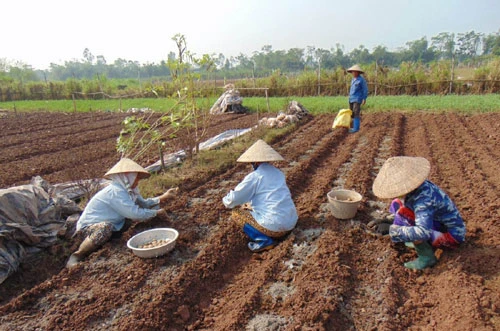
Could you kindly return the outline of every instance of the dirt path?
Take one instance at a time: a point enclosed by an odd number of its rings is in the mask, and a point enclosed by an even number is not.
[[[332,114],[312,118],[285,137],[277,138],[273,145],[288,161],[282,166],[299,213],[299,221],[296,230],[273,250],[258,254],[249,253],[243,233],[229,221],[230,212],[223,207],[220,199],[250,171],[242,164],[211,178],[201,179],[197,186],[185,191],[169,209],[169,218],[130,226],[120,237],[113,239],[86,261],[71,271],[64,269],[64,256],[52,265],[58,272],[21,294],[5,292],[0,309],[0,329],[102,329],[229,330],[252,329],[287,330],[444,330],[494,330],[499,328],[500,287],[499,176],[496,168],[500,147],[499,132],[500,114],[485,114],[465,116],[454,114],[437,115],[425,113],[364,114],[361,131],[353,136],[342,129],[331,131]],[[385,159],[396,154],[428,157],[432,165],[430,179],[448,192],[459,208],[467,223],[467,242],[455,251],[445,251],[436,267],[422,272],[411,272],[403,267],[402,263],[415,257],[413,251],[366,231],[366,224],[386,210],[389,202],[376,199],[371,191],[373,180]],[[171,226],[181,232],[176,249],[166,256],[150,260],[137,259],[125,248],[126,241],[135,234],[153,226]],[[326,192],[337,187],[354,189],[363,194],[363,200],[355,219],[338,221],[331,214],[326,203]],[[17,285],[9,279],[3,284]],[[236,127],[236,121],[226,121]]]

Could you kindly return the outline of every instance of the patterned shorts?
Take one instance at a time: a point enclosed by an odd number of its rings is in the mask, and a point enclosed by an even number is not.
[[[232,219],[238,226],[243,227],[245,223],[247,223],[262,233],[272,238],[280,238],[288,234],[291,231],[285,231],[277,232],[269,230],[263,227],[257,223],[251,214],[249,210],[237,209],[233,209],[231,215]]]
[[[86,227],[81,230],[82,235],[86,238],[88,238],[97,246],[101,246],[105,243],[111,238],[113,230],[113,224],[105,222],[100,223],[93,224]]]

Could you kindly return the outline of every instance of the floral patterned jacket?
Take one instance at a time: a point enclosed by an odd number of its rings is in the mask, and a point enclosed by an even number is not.
[[[416,189],[405,196],[404,201],[404,206],[412,210],[415,215],[415,226],[409,226],[391,225],[389,232],[392,241],[397,242],[402,242],[425,241],[431,239],[432,230],[443,232],[448,232],[460,243],[464,241],[466,229],[464,222],[456,206],[445,192],[432,182],[427,180]]]

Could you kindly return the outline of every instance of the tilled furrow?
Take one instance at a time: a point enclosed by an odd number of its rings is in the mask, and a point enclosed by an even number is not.
[[[203,329],[226,330],[243,329],[248,323],[250,318],[257,314],[262,304],[262,293],[265,289],[267,283],[276,279],[276,275],[289,251],[292,244],[290,237],[270,252],[261,253],[261,255],[253,255],[245,264],[241,264],[237,270],[225,276],[226,284],[211,300],[211,305],[204,310],[200,320],[190,326],[195,329],[201,328]]]
[[[352,189],[366,197],[367,193],[371,192],[371,184],[373,180],[371,173],[372,168],[379,150],[379,147],[388,129],[390,116],[383,113],[382,118],[382,122],[386,125],[379,125],[372,128],[366,133],[366,129],[357,133],[360,135],[360,139],[365,138],[365,142],[356,155],[353,155],[350,160],[351,164],[349,173],[345,182],[345,188]]]
[[[108,113],[110,114],[101,113],[76,113],[78,114],[68,113],[61,117],[61,113],[48,113],[44,112],[40,113],[36,112],[29,115],[21,115],[18,121],[11,124],[11,126],[7,128],[0,133],[0,137],[10,136],[20,134],[35,134],[39,132],[44,133],[49,128],[52,130],[57,130],[69,127],[79,127],[87,123],[96,123],[110,120],[119,122],[127,116],[124,114]]]
[[[13,161],[0,164],[0,172],[5,172],[10,171],[9,182],[0,181],[0,187],[5,187],[20,182],[29,180],[34,176],[43,176],[67,169],[71,171],[71,167],[89,162],[92,162],[115,155],[118,159],[118,155],[114,149],[115,141],[111,139],[104,144],[101,142],[93,143],[86,146],[81,146],[69,149],[63,152],[51,153],[42,155],[18,162],[19,161]],[[52,163],[47,163],[43,161],[48,158],[52,158]]]
[[[430,321],[437,330],[450,325],[463,325],[468,329],[488,329],[488,309],[479,304],[467,304],[471,297],[476,301],[494,300],[486,286],[487,282],[475,274],[479,268],[488,273],[492,263],[499,264],[486,252],[482,251],[482,246],[491,244],[489,233],[498,229],[490,217],[498,211],[472,207],[479,205],[494,206],[494,194],[484,174],[476,165],[474,152],[467,149],[461,137],[464,133],[455,116],[438,117],[430,115],[418,115],[417,122],[421,121],[425,130],[425,141],[428,146],[431,164],[431,179],[446,191],[457,205],[467,225],[468,231],[465,242],[456,250],[445,250],[438,264],[425,276],[421,276],[412,280],[415,286],[407,287],[408,299],[397,312],[402,316],[401,326],[410,326],[427,325]],[[448,302],[454,306],[469,307],[457,315],[449,314],[451,307]],[[478,238],[478,226],[484,231]],[[470,258],[463,259],[464,249]],[[448,300],[435,303],[445,296]],[[469,275],[471,269],[475,275]]]
[[[481,170],[485,175],[484,179],[491,184],[493,189],[497,191],[500,189],[500,180],[496,175],[498,170],[496,169],[500,158],[500,151],[496,148],[490,148],[494,145],[493,134],[478,139],[476,132],[472,131],[467,127],[467,123],[477,121],[476,117],[465,117],[455,114],[450,114],[450,116],[456,124],[456,132],[458,132],[456,139],[467,155],[474,161],[476,168]]]
[[[328,124],[330,120],[330,116],[322,115],[324,116],[319,116],[310,121],[306,124],[299,127],[293,135],[288,135],[287,138],[289,138],[279,142],[276,146],[276,150],[282,154],[288,162],[296,161],[299,156],[303,155],[304,152],[312,147],[310,142],[316,143],[324,136],[332,132],[332,130]]]
[[[45,144],[54,144],[65,140],[73,144],[79,144],[79,136],[91,136],[101,131],[106,132],[113,132],[117,137],[121,129],[120,119],[116,118],[104,121],[97,121],[90,124],[82,125],[82,122],[78,122],[73,125],[67,125],[60,129],[48,126],[36,135],[37,146],[35,146],[43,151],[43,148],[49,146],[42,146]],[[18,133],[14,135],[9,135],[9,137],[1,140],[0,147],[7,149],[8,148],[23,148],[24,145],[33,145],[33,136],[25,133]],[[7,150],[3,150],[2,154],[6,151]]]
[[[94,143],[101,143],[106,140],[112,140],[116,142],[116,138],[118,137],[120,128],[116,126],[114,127],[102,128],[98,130],[94,130],[83,133],[69,133],[64,141],[64,144],[58,144],[51,139],[40,141],[37,145],[33,146],[33,144],[28,142],[21,145],[17,145],[2,149],[2,155],[0,155],[0,162],[8,162],[13,160],[18,161],[24,160],[41,155],[54,153],[77,147]],[[63,140],[65,136],[57,135],[56,134],[58,142]]]
[[[269,253],[270,259],[252,259],[235,274],[231,275],[229,283],[225,292],[211,300],[213,303],[205,313],[202,326],[207,328],[224,329],[231,329],[241,327],[243,322],[259,311],[260,299],[262,288],[266,283],[272,283],[275,281],[274,270],[281,267],[280,262],[290,248],[291,240],[289,237],[285,242],[281,244],[276,248],[272,250],[273,254]],[[227,311],[226,305],[234,309]],[[246,277],[250,272],[253,276],[250,278]],[[249,311],[249,306],[255,306],[251,311]],[[242,293],[238,294],[239,289],[242,289]],[[325,146],[330,146],[326,141]],[[194,325],[196,328],[200,325]],[[264,256],[268,256],[265,252]],[[241,308],[234,308],[239,306]]]
[[[134,310],[115,324],[118,329],[133,325],[139,328],[166,329],[182,328],[198,320],[204,309],[212,304],[212,299],[218,291],[224,288],[239,268],[248,262],[251,257],[250,253],[243,244],[243,236],[233,223],[221,223],[212,236],[206,239],[206,245],[195,258],[183,264],[177,274],[170,282],[158,285],[152,299],[140,305],[136,305]]]
[[[351,291],[346,282],[342,283],[342,276],[340,275],[339,285],[335,280],[331,287],[323,288],[319,291],[310,286],[315,279],[336,278],[338,273],[350,273],[349,268],[356,268],[347,264],[335,263],[339,254],[349,251],[334,248],[338,245],[330,245],[335,240],[328,231],[320,235],[317,243],[313,240],[308,241],[306,247],[315,246],[319,247],[315,253],[300,261],[302,268],[291,276],[287,274],[286,268],[282,271],[281,276],[275,279],[276,283],[283,282],[294,290],[287,297],[291,303],[283,302],[280,316],[289,318],[293,315],[293,325],[308,325],[312,327],[319,325],[326,326],[333,321],[340,322],[349,325],[350,320],[347,316],[352,314],[352,306],[339,317],[335,317],[334,312],[344,311],[343,298],[339,297],[339,293],[345,294]],[[332,181],[336,175],[335,169],[348,160],[351,150],[356,143],[361,143],[356,135],[350,135],[340,147],[339,141],[333,137],[320,148],[316,149],[318,154],[311,153],[311,159],[317,162],[303,161],[303,163],[310,172],[306,172],[312,180],[308,181],[305,190],[298,195],[295,199],[299,213],[299,225],[294,232],[298,238],[301,233],[312,231],[311,227],[321,225],[328,227],[332,226],[328,222],[339,222],[329,217],[323,222],[314,219],[326,197],[326,193],[330,189]],[[367,127],[365,134],[370,137],[377,134],[382,129]],[[304,171],[300,164],[290,170],[289,175],[293,179],[295,173],[299,173]],[[330,151],[333,145],[339,146],[336,154],[328,153],[326,157],[319,155]],[[264,304],[257,313],[263,316],[270,307]],[[292,254],[289,258],[291,262],[287,264],[293,271],[295,259]],[[294,247],[302,247],[302,240],[294,240]],[[335,265],[325,268],[325,262],[328,258]],[[293,180],[288,182],[292,191],[296,191]],[[304,310],[304,316],[297,317],[297,311]],[[277,307],[279,303],[273,303],[273,308]],[[309,308],[305,302],[312,302]]]
[[[399,287],[396,280],[391,277],[391,273],[393,260],[387,257],[395,258],[396,253],[392,251],[386,241],[373,237],[365,232],[363,223],[356,221],[338,221],[340,225],[335,230],[342,233],[342,242],[344,246],[337,249],[330,253],[332,259],[338,258],[346,276],[343,285],[336,289],[336,306],[321,318],[317,318],[316,327],[331,328],[337,325],[346,325],[341,329],[367,329],[379,327],[386,327],[395,322],[394,315],[397,305],[401,300],[396,291]],[[359,134],[358,145],[353,149],[355,153],[349,157],[350,167],[352,174],[348,175],[351,179],[346,180],[346,187],[353,186],[355,177],[361,184],[355,189],[365,194],[370,191],[373,178],[373,171],[375,159],[382,157],[378,153],[383,153],[384,157],[393,153],[391,150],[386,151],[388,145],[390,149],[399,147],[389,142],[387,138],[387,131],[398,132],[403,124],[401,118],[393,119],[397,127],[391,130],[392,123],[388,116],[383,116],[384,125],[372,126],[367,124]],[[355,219],[363,219],[370,210],[366,209]],[[386,309],[380,310],[379,308],[382,303],[386,305]],[[374,282],[383,284],[373,288]],[[373,302],[367,307],[366,302]],[[365,116],[365,122],[370,116]]]
[[[461,134],[455,131],[457,125],[454,117],[447,117],[437,120],[435,118],[428,122],[429,128],[435,136],[436,141],[434,145],[437,150],[434,154],[439,156],[436,160],[440,164],[443,174],[442,178],[446,178],[444,188],[450,193],[452,198],[467,219],[474,220],[483,219],[482,226],[486,228],[493,226],[491,229],[499,227],[494,225],[494,219],[500,219],[500,207],[497,193],[494,186],[488,181],[488,177],[477,165],[476,159],[483,157],[478,152],[466,147],[462,141]],[[474,197],[474,203],[483,206],[488,206],[483,208],[472,208],[471,204],[471,197]]]
[[[474,146],[484,149],[490,157],[497,160],[500,159],[500,150],[497,146],[500,142],[500,125],[497,119],[493,115],[497,114],[476,114],[478,115],[464,116],[459,117],[461,124],[466,128],[467,134],[473,138],[470,143]]]

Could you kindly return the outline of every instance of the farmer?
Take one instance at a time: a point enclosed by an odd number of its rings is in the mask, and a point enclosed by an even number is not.
[[[359,65],[354,65],[346,71],[351,73],[353,77],[351,81],[350,91],[349,96],[349,107],[352,111],[353,122],[353,127],[349,131],[350,133],[354,133],[359,131],[360,127],[360,120],[361,106],[365,105],[368,94],[368,89],[367,84],[365,79],[361,76],[364,72]]]
[[[298,218],[295,206],[286,183],[285,175],[278,169],[268,162],[285,160],[276,151],[262,140],[259,140],[238,158],[237,162],[246,162],[251,163],[253,170],[249,175],[223,198],[224,205],[228,208],[233,208],[239,205],[247,205],[240,209],[233,209],[232,218],[243,230],[250,239],[248,246],[252,252],[259,252],[273,248],[277,243],[276,239],[284,237],[295,227]]]
[[[390,212],[394,214],[394,221],[389,230],[389,234],[393,242],[405,242],[407,246],[415,248],[418,258],[403,265],[410,269],[423,269],[432,266],[438,262],[432,249],[442,247],[455,248],[465,240],[465,224],[457,208],[448,195],[436,185],[427,179],[430,172],[430,164],[427,159],[420,157],[410,157],[401,156],[389,158],[383,165],[373,183],[373,192],[377,197],[394,199],[390,206]]]
[[[169,199],[174,198],[178,188],[171,189],[156,198],[144,199],[140,194],[137,187],[139,180],[150,176],[149,172],[135,162],[127,158],[123,158],[105,174],[106,178],[111,179],[111,183],[95,195],[88,203],[77,223],[76,234],[80,233],[85,237],[78,250],[71,255],[66,266],[71,268],[92,252],[96,250],[111,238],[112,232],[121,230],[126,218],[140,221],[149,219],[158,216],[164,216],[166,213],[164,209],[160,209],[159,205]]]

